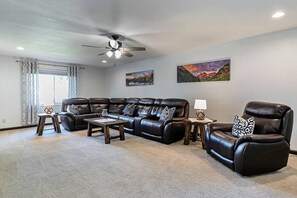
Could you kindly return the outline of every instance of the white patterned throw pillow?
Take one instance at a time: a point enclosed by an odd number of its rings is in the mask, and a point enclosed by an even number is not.
[[[127,104],[123,111],[124,115],[127,116],[133,116],[135,111],[136,105],[132,104],[128,104],[128,106]]]
[[[78,107],[72,104],[73,105],[68,105],[67,108],[67,112],[72,113],[76,115],[80,114],[79,113],[79,111]]]
[[[176,107],[174,107],[170,108],[170,109],[166,106],[163,110],[160,116],[159,122],[160,121],[165,121],[167,120],[172,119],[173,116],[176,109]]]
[[[255,118],[253,117],[251,117],[245,120],[245,119],[236,115],[235,114],[234,123],[232,129],[232,135],[237,137],[241,137],[241,136],[253,134],[253,132],[255,125]]]

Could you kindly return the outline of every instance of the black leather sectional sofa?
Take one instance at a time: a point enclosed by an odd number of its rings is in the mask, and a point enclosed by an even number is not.
[[[165,99],[143,98],[88,98],[90,99],[82,98],[71,98],[63,100],[61,110],[61,124],[66,130],[71,131],[79,130],[87,128],[87,123],[82,120],[86,118],[92,118],[100,116],[103,109],[108,109],[108,117],[115,118],[127,121],[125,125],[125,131],[129,133],[150,139],[167,144],[180,140],[183,138],[186,126],[184,120],[189,116],[189,105],[188,100],[172,98]],[[174,113],[173,118],[165,121],[160,121],[160,116],[163,110],[166,106],[169,108],[175,107],[176,109]],[[123,111],[126,105],[134,104],[136,108],[132,116],[124,115]],[[69,106],[77,108],[78,112],[74,114],[68,111]]]

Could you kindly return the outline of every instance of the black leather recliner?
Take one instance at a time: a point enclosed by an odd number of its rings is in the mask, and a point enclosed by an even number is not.
[[[252,116],[255,118],[255,126],[253,134],[240,137],[234,137],[231,132],[233,124],[225,123],[213,123],[209,124],[206,134],[206,148],[208,153],[226,166],[242,175],[251,175],[265,173],[275,171],[286,166],[287,164],[290,148],[290,142],[293,124],[293,110],[287,105],[264,102],[253,101],[248,103],[246,106],[242,117],[246,119]]]
[[[141,136],[144,137],[167,144],[177,141],[183,138],[186,128],[185,119],[188,118],[189,112],[189,104],[187,100],[181,99],[176,99],[170,98],[172,99],[165,99],[161,100],[159,99],[155,100],[154,105],[149,115],[145,118],[141,120]],[[160,116],[163,110],[166,106],[170,108],[175,107],[176,109],[174,113],[173,118],[165,121],[160,121]]]

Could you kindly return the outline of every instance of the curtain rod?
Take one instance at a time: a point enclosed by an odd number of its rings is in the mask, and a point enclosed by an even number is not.
[[[46,65],[51,66],[55,66],[66,67],[70,65],[53,64],[43,62],[38,62],[38,64]],[[79,69],[86,69],[83,67],[79,67]],[[20,60],[16,60],[16,62],[22,62]]]

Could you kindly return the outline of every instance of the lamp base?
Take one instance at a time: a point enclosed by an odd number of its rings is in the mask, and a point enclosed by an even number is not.
[[[51,106],[47,106],[44,108],[44,112],[47,114],[49,114],[53,113],[53,108]]]
[[[204,120],[205,119],[205,115],[203,111],[202,110],[198,110],[196,111],[197,119],[198,120]]]

